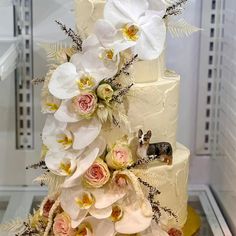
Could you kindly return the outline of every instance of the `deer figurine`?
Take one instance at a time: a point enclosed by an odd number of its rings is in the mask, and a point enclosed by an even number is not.
[[[170,143],[166,142],[152,143],[150,143],[150,141],[152,134],[151,130],[149,130],[145,135],[141,129],[138,132],[138,136],[139,144],[137,150],[137,154],[140,159],[158,160],[158,159],[162,161],[168,165],[172,165],[173,155],[172,147]]]

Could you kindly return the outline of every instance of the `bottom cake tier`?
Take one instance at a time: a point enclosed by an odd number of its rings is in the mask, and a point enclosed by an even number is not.
[[[187,220],[187,212],[188,190],[188,183],[189,163],[190,151],[184,146],[178,143],[177,142],[177,147],[173,155],[173,165],[169,166],[158,161],[158,162],[153,163],[146,168],[139,168],[134,170],[134,173],[143,180],[147,182],[158,189],[161,193],[157,195],[155,200],[160,202],[160,206],[164,208],[161,211],[161,223],[168,228],[174,227],[177,228],[182,228]],[[168,208],[178,217],[171,216],[168,212]]]

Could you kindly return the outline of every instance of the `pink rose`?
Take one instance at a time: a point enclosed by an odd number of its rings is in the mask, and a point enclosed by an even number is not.
[[[168,234],[171,236],[183,236],[183,234],[182,230],[176,228],[172,228],[168,230]]]
[[[83,177],[84,181],[84,183],[90,187],[96,188],[100,188],[101,187],[107,183],[110,177],[110,173],[108,168],[106,164],[102,159],[98,158],[86,172]]]
[[[126,168],[132,164],[133,163],[132,154],[130,149],[128,145],[124,143],[116,143],[107,155],[106,157],[106,161],[109,167],[115,169],[121,169]]]
[[[75,231],[72,229],[71,224],[71,220],[69,216],[65,213],[60,213],[62,214],[59,214],[55,217],[53,227],[53,232],[55,236],[73,236],[75,235]]]
[[[75,112],[82,116],[89,117],[93,114],[96,109],[97,105],[97,99],[96,95],[92,92],[88,92],[81,94],[75,97],[74,97],[72,102]]]

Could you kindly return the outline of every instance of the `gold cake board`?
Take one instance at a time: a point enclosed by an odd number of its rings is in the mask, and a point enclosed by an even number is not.
[[[200,217],[197,213],[192,207],[188,206],[188,215],[187,220],[182,230],[183,230],[183,235],[186,236],[195,236],[198,232],[201,226],[201,221]]]

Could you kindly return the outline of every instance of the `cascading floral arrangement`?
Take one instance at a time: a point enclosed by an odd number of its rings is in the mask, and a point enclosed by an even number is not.
[[[55,60],[44,80],[35,79],[34,83],[44,81],[42,93],[42,111],[48,115],[42,134],[43,145],[41,162],[30,167],[35,168],[41,167],[46,172],[35,180],[49,186],[49,193],[40,206],[25,222],[17,221],[5,225],[1,228],[17,232],[16,235],[63,236],[81,236],[98,235],[109,236],[126,234],[155,235],[181,235],[181,231],[177,229],[163,229],[160,219],[162,209],[178,220],[173,211],[160,205],[154,198],[160,191],[136,176],[132,171],[139,163],[131,147],[131,137],[125,136],[112,145],[108,145],[103,137],[102,132],[104,126],[128,128],[127,118],[122,108],[123,101],[133,85],[132,78],[129,69],[136,60],[152,60],[158,58],[163,50],[166,37],[166,31],[168,23],[173,32],[189,34],[197,29],[189,26],[184,29],[168,21],[170,16],[178,14],[184,1],[140,0],[107,0],[104,10],[104,19],[99,19],[95,24],[93,33],[83,40],[78,34],[61,23],[57,21],[62,30],[72,39],[73,46],[58,46],[54,52],[48,55]]]

